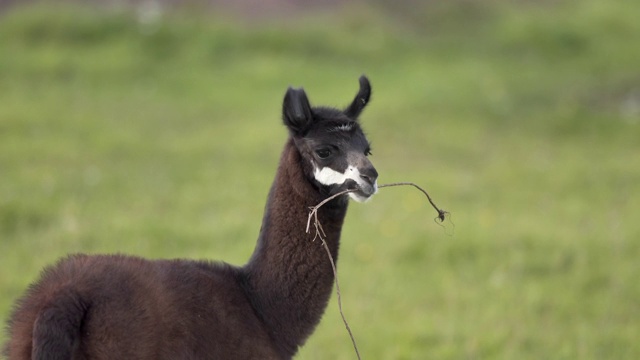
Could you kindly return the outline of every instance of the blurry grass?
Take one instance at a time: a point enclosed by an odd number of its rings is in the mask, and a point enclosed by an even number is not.
[[[369,205],[352,205],[345,227],[339,265],[345,310],[364,358],[399,359],[449,358],[532,359],[634,359],[640,356],[639,264],[640,246],[640,71],[637,65],[640,7],[635,1],[594,1],[508,4],[490,1],[483,6],[462,2],[402,10],[354,6],[337,13],[306,15],[288,21],[231,22],[204,12],[176,11],[147,22],[134,12],[40,5],[14,8],[0,20],[0,321],[4,323],[12,304],[45,265],[70,252],[121,252],[151,257],[212,258],[242,265],[253,249],[267,193],[286,134],[280,123],[281,100],[287,85],[304,86],[314,104],[345,105],[356,92],[358,75],[368,73],[374,87],[374,97],[362,120],[371,140],[381,182],[413,181],[424,186],[440,206],[452,212],[446,232],[431,221],[435,214],[418,192],[408,188],[383,189]],[[333,299],[317,332],[299,354],[302,359],[352,359],[354,355]]]

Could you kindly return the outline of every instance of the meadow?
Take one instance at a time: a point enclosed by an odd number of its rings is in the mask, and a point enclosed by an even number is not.
[[[437,215],[419,192],[409,188],[383,188],[370,203],[351,205],[343,233],[338,269],[345,313],[364,359],[640,359],[640,21],[640,2],[587,0],[551,2],[452,2],[411,7],[358,4],[280,18],[241,18],[190,7],[148,13],[136,9],[37,4],[16,6],[0,14],[0,323],[6,323],[13,303],[45,266],[70,253],[125,253],[154,258],[218,259],[243,265],[253,250],[266,198],[286,136],[280,112],[286,86],[304,86],[312,104],[345,106],[356,92],[358,75],[367,74],[373,86],[373,99],[360,119],[373,145],[372,160],[380,174],[379,182],[411,181],[423,186],[452,217],[441,227],[432,220]],[[352,345],[342,323],[334,296],[318,329],[298,354],[298,359],[355,359]]]

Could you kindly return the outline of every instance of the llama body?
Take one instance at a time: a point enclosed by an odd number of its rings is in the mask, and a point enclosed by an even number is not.
[[[320,244],[312,242],[313,236],[305,232],[309,207],[346,188],[358,188],[350,196],[356,200],[365,200],[375,193],[377,173],[367,158],[369,146],[356,119],[369,100],[370,88],[367,78],[360,77],[360,90],[351,104],[343,111],[331,108],[311,108],[303,90],[289,89],[284,99],[283,117],[290,134],[283,151],[275,178],[269,194],[262,225],[255,250],[246,265],[237,267],[222,263],[185,260],[152,260],[122,255],[73,255],[44,270],[41,277],[17,303],[8,328],[10,338],[4,352],[11,359],[290,359],[311,334],[319,322],[330,298],[334,279],[331,266]],[[324,206],[318,212],[332,256],[337,259],[341,230],[349,199],[344,194]]]
[[[254,354],[262,353],[266,359],[276,359],[287,356],[276,352],[264,327],[252,312],[252,308],[242,288],[238,270],[227,265],[179,260],[160,260],[154,261],[119,255],[90,256],[76,255],[65,259],[46,271],[38,284],[30,290],[30,295],[14,315],[12,337],[9,347],[9,359],[26,359],[38,359],[193,359],[224,358],[230,355],[224,349],[235,349],[237,358],[252,358]]]

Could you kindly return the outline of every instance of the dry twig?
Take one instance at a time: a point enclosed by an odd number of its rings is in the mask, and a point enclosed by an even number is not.
[[[310,212],[308,218],[306,229],[306,233],[310,233],[310,228],[312,217],[314,220],[315,234],[313,240],[319,238],[329,258],[333,272],[335,281],[338,305],[340,314],[351,339],[355,351],[358,359],[361,359],[355,339],[342,310],[341,293],[335,263],[325,240],[326,235],[318,219],[317,213],[320,207],[337,197],[352,192],[359,190],[357,189],[348,189],[337,193],[325,199],[315,206],[310,207]],[[379,185],[378,188],[397,186],[412,186],[424,193],[430,203],[438,213],[437,219],[443,222],[448,212],[437,207],[427,192],[422,188],[416,184],[411,182],[399,182],[393,183]]]
[[[316,238],[319,238],[327,254],[330,261],[334,276],[334,280],[336,285],[336,289],[339,311],[345,326],[348,332],[355,350],[358,360],[362,359],[361,358],[356,343],[355,339],[342,310],[341,294],[339,284],[335,263],[325,240],[326,235],[318,219],[317,211],[320,207],[336,197],[351,192],[358,190],[356,189],[348,189],[335,194],[324,200],[315,206],[310,207],[311,212],[309,214],[306,230],[308,234],[310,231],[310,227],[312,216],[314,220],[314,225],[316,232],[312,241],[315,241]]]

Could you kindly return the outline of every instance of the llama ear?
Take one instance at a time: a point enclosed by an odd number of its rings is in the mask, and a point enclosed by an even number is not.
[[[344,111],[345,115],[352,119],[356,119],[367,104],[370,98],[371,92],[371,87],[368,79],[364,74],[359,78],[360,88],[356,96],[353,101]]]
[[[303,89],[294,89],[289,87],[286,93],[283,104],[283,120],[285,124],[293,134],[302,136],[308,129],[311,123],[312,117],[311,108],[307,96]]]

